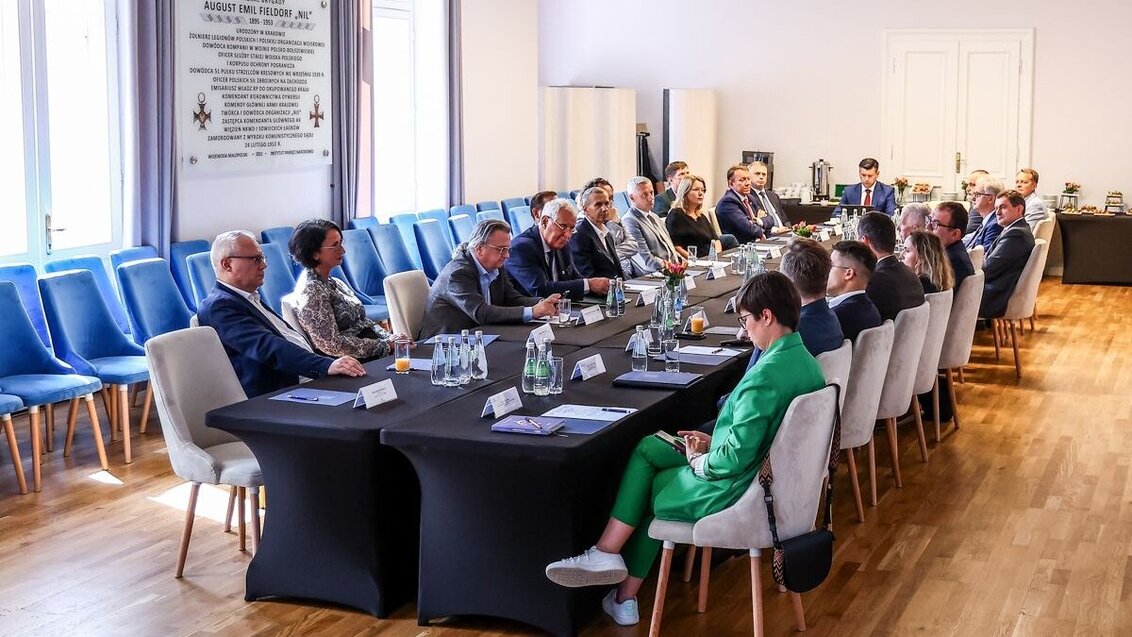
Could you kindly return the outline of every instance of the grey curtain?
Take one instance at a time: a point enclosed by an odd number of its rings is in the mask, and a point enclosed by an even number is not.
[[[335,54],[333,59],[332,80],[335,98],[333,108],[333,173],[334,199],[331,219],[341,227],[346,228],[350,220],[363,212],[358,210],[360,169],[363,165],[359,155],[360,132],[364,127],[360,123],[359,89],[365,79],[363,74],[369,67],[368,37],[363,37],[360,0],[333,3],[331,28]],[[366,179],[364,183],[372,184],[372,180]]]
[[[461,50],[461,19],[460,12],[461,0],[449,0],[447,4],[447,20],[449,55],[448,77],[449,123],[449,206],[464,204],[463,144],[462,129],[462,73]]]
[[[146,244],[154,246],[160,255],[168,256],[176,220],[176,196],[174,114],[174,0],[138,0],[134,5],[136,13],[135,18],[137,93],[136,206],[128,214],[133,214],[133,245]]]

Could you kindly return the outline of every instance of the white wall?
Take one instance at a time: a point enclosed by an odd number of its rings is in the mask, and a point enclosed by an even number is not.
[[[938,8],[884,0],[865,5],[824,0],[803,3],[724,0],[695,4],[666,0],[606,2],[598,0],[541,1],[539,5],[540,85],[601,85],[637,88],[638,120],[647,123],[654,159],[661,162],[662,88],[711,88],[718,91],[718,167],[725,167],[740,159],[741,150],[774,150],[777,183],[809,180],[809,164],[820,157],[834,164],[833,182],[853,182],[858,159],[868,155],[881,157],[880,121],[885,28],[1035,28],[1035,74],[1032,164],[1042,176],[1039,192],[1056,193],[1067,179],[1083,183],[1083,202],[1101,202],[1106,190],[1132,191],[1132,175],[1121,158],[1132,132],[1126,105],[1130,97],[1125,33],[1132,20],[1132,4],[1108,0],[1080,5],[1034,0],[1026,5],[959,0]]]
[[[538,73],[539,44],[538,31],[538,3],[531,0],[462,0],[461,5],[461,31],[463,134],[464,199],[468,204],[483,200],[532,195],[538,188],[538,128],[539,124]]]

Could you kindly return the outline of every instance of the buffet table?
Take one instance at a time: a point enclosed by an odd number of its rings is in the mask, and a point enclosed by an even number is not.
[[[1114,216],[1058,213],[1057,220],[1061,231],[1064,266],[1062,282],[1066,284],[1093,284],[1132,285],[1132,216],[1118,215]]]

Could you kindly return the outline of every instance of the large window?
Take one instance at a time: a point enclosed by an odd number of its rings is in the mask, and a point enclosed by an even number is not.
[[[373,20],[372,25],[374,196],[375,215],[383,219],[398,212],[423,210],[447,206],[449,165],[448,152],[448,55],[445,4],[434,0],[373,0]]]
[[[0,261],[26,260],[38,264],[53,257],[81,251],[104,254],[121,244],[122,183],[119,130],[116,2],[97,0],[0,0],[0,84],[16,88],[0,100],[0,199]]]

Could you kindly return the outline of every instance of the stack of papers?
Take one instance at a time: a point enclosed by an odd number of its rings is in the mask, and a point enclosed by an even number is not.
[[[636,412],[635,408],[593,406],[570,404],[563,404],[544,413],[541,417],[547,417],[577,419],[611,422]]]
[[[739,350],[721,347],[691,346],[682,346],[674,352],[669,352],[666,356],[671,359],[677,357],[683,363],[702,365],[718,365],[740,354]]]

